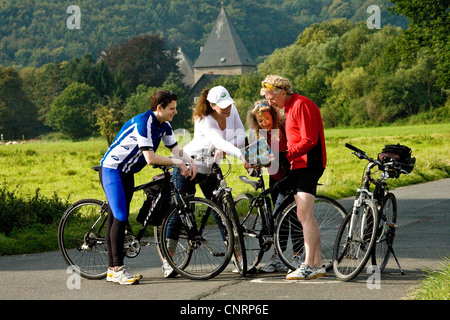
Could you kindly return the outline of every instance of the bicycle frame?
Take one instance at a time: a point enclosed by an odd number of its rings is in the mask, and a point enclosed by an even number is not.
[[[263,172],[259,172],[258,177],[259,178],[257,182],[250,180],[245,176],[241,176],[239,177],[242,182],[250,184],[256,189],[254,190],[262,189],[258,196],[253,199],[248,209],[246,216],[244,217],[244,221],[246,220],[252,211],[255,206],[262,217],[261,210],[262,205],[264,209],[265,226],[270,234],[273,234],[274,228],[273,221],[271,200],[270,200],[269,196],[273,189],[273,187],[266,189],[264,179],[262,173]]]

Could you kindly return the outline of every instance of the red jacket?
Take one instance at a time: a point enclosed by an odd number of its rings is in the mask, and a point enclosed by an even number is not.
[[[291,164],[291,169],[306,168],[326,168],[326,152],[324,132],[322,120],[319,108],[309,99],[296,93],[295,92],[287,102],[285,107],[286,113],[286,124],[287,146],[288,147],[287,158]]]

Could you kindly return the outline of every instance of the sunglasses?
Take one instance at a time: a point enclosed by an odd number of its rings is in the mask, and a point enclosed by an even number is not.
[[[259,109],[260,108],[266,107],[270,107],[268,103],[264,102],[263,102],[261,103],[260,103],[254,106],[253,111],[255,111]]]
[[[159,104],[163,102],[172,98],[174,94],[172,91],[168,91],[165,96],[163,96],[160,100]]]
[[[271,84],[267,82],[263,82],[262,85],[263,89],[270,90],[279,89],[283,90],[283,88],[278,87]]]

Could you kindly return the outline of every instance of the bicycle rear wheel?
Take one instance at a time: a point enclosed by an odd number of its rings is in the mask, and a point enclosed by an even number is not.
[[[397,219],[397,202],[395,197],[393,193],[388,193],[384,196],[383,205],[383,209],[381,213],[380,218],[378,225],[378,232],[377,236],[375,249],[373,251],[372,260],[372,264],[379,267],[380,272],[384,271],[385,268],[389,260],[391,251],[390,252],[390,247],[392,247],[394,242],[396,225]]]
[[[294,270],[299,267],[298,263],[305,260],[305,255],[303,233],[302,226],[297,217],[297,206],[294,199],[284,210],[278,218],[275,229],[275,242],[278,253],[281,259],[286,266],[292,270]],[[345,210],[338,202],[331,198],[325,196],[317,195],[314,204],[314,215],[318,223],[320,232],[321,242],[322,262],[329,272],[332,267],[333,247],[340,226],[346,216]],[[293,256],[299,256],[301,261],[295,260]]]
[[[364,202],[360,209],[355,213],[351,212],[342,223],[339,230],[333,252],[333,269],[337,278],[343,281],[347,281],[351,280],[357,276],[365,266],[372,253],[376,240],[376,234],[378,223],[378,215],[376,207],[372,200]]]
[[[85,199],[76,202],[66,210],[60,222],[58,230],[58,241],[59,247],[65,261],[77,272],[82,276],[89,279],[100,279],[106,277],[108,265],[108,258],[105,237],[105,233],[108,209],[108,203],[93,199]]]
[[[220,208],[211,201],[201,198],[193,198],[187,200],[187,207],[181,210],[175,207],[171,210],[168,216],[163,222],[161,228],[161,248],[163,252],[163,256],[167,257],[167,261],[177,273],[187,278],[195,280],[206,280],[214,277],[224,270],[231,258],[233,247],[232,229],[228,219]]]
[[[251,194],[244,193],[237,196],[234,200],[237,213],[239,217],[240,223],[243,229],[244,242],[246,254],[247,265],[253,268],[257,266],[261,260],[265,252],[261,246],[263,243],[264,232],[262,231],[265,224],[257,207],[252,207],[250,212],[250,207],[255,198]],[[267,236],[273,236],[268,234]]]

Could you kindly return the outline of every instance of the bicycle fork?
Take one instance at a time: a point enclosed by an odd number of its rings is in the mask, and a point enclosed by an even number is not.
[[[360,209],[363,204],[365,199],[364,195],[370,194],[369,190],[363,189],[358,189],[359,194],[354,201],[348,234],[347,239],[347,243],[352,242],[357,242],[359,243],[357,252],[353,253],[354,257],[347,257],[353,259],[359,255],[361,250],[364,250],[364,244],[365,228],[362,226],[366,225],[367,217],[367,212],[368,211],[364,210],[361,217],[359,234],[356,234],[357,230],[355,230],[356,225],[360,213]]]

